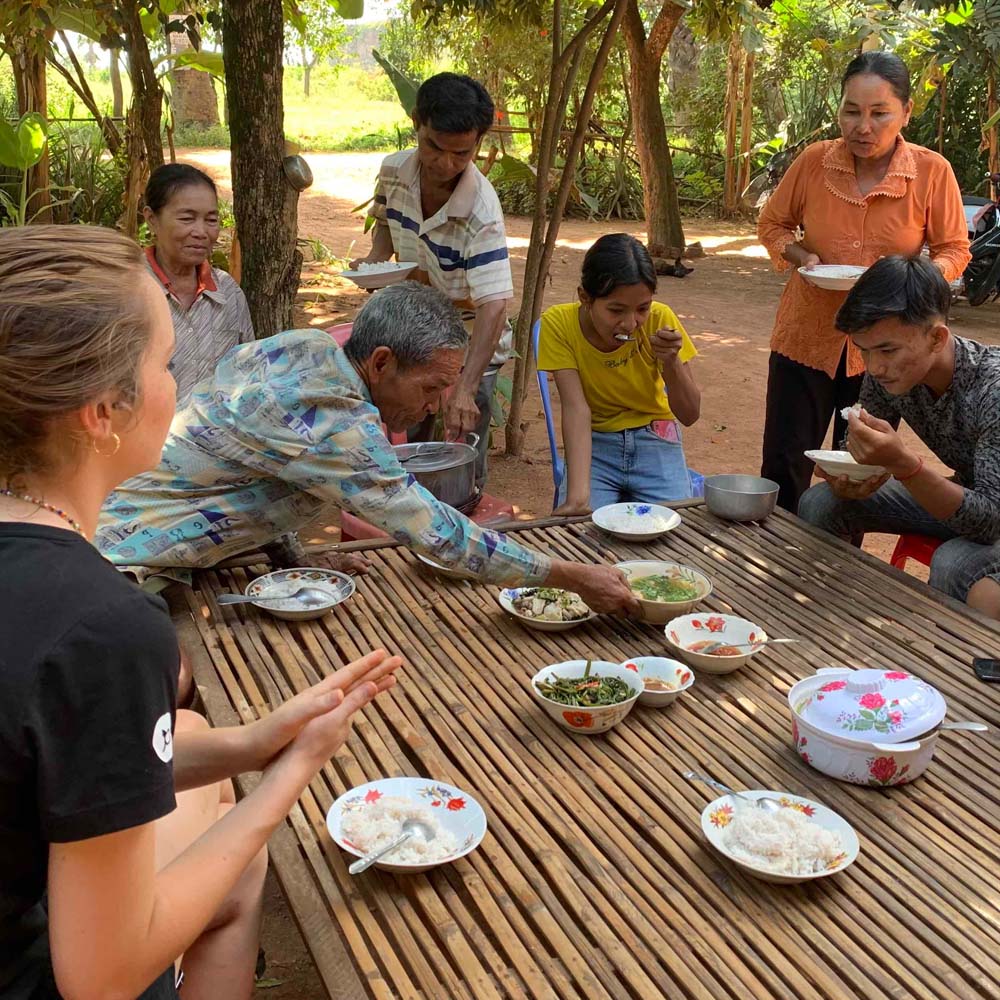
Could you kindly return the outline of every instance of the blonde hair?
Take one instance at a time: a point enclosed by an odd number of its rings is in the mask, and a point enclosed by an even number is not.
[[[139,245],[111,229],[79,225],[0,228],[0,481],[48,469],[53,458],[52,423],[111,390],[119,390],[126,402],[135,402],[138,368],[152,332],[147,309],[137,287],[145,265]]]

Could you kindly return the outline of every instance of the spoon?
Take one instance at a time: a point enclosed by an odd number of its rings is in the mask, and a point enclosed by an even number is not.
[[[290,594],[278,597],[253,597],[231,593],[217,595],[216,600],[219,605],[230,605],[246,603],[268,603],[276,601],[293,600],[302,604],[304,608],[316,608],[328,604],[342,597],[347,591],[347,586],[343,585],[332,593],[310,587],[303,587]]]
[[[959,722],[943,722],[939,724],[938,729],[945,730],[979,732],[985,732],[989,731],[989,726],[982,723],[970,721],[961,721]]]
[[[710,654],[714,651],[725,646],[736,648],[749,648],[754,649],[759,648],[765,645],[788,643],[799,643],[801,640],[793,638],[778,638],[750,643],[733,643],[721,641],[714,642],[698,651],[699,653]]]
[[[418,837],[428,842],[434,839],[436,835],[434,829],[422,821],[411,818],[405,820],[401,826],[401,835],[387,846],[369,853],[349,866],[348,872],[353,876],[362,873],[377,861],[398,848],[406,841],[412,837]]]
[[[736,792],[727,786],[708,777],[686,770],[682,775],[688,780],[705,783],[719,791],[742,800],[759,809],[769,812],[776,812],[783,808],[779,801],[775,798],[770,796],[764,796],[754,799],[743,793]]]

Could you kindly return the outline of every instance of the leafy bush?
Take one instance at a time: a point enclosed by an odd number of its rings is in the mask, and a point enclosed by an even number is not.
[[[230,147],[230,135],[228,127],[222,124],[209,126],[185,123],[177,126],[174,133],[174,147],[226,148]]]

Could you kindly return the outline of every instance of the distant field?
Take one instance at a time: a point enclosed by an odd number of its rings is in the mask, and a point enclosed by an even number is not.
[[[397,148],[400,132],[405,145],[409,123],[383,74],[350,67],[338,71],[331,67],[313,69],[310,99],[304,97],[301,67],[286,67],[284,77],[285,130],[289,139],[300,144],[304,150],[327,151],[360,150],[390,151]],[[48,80],[50,113],[54,117],[86,114],[80,101],[54,72],[50,71]],[[179,145],[228,147],[228,131],[222,127],[209,130],[183,130],[176,138]],[[99,105],[111,111],[112,93],[107,71],[98,69],[87,80]],[[7,105],[0,113],[10,113],[9,107],[13,102],[13,83],[8,60],[0,60],[0,106]],[[126,76],[123,80],[126,103],[129,98],[129,83]],[[222,87],[216,84],[220,97],[220,121],[222,117]]]

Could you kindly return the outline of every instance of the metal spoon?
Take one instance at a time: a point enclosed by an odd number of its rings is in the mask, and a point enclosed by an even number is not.
[[[970,721],[961,721],[959,722],[943,722],[939,724],[938,729],[945,730],[979,732],[985,732],[989,731],[989,726],[982,723]]]
[[[401,835],[387,846],[372,852],[351,864],[348,870],[351,875],[360,874],[386,855],[400,847],[403,843],[412,837],[422,838],[426,842],[433,840],[436,835],[434,829],[422,821],[411,818],[405,820],[401,826]]]
[[[759,648],[765,645],[788,643],[799,643],[801,640],[793,638],[779,638],[749,643],[733,643],[722,641],[714,642],[698,651],[699,653],[710,654],[714,651],[725,646],[736,648],[749,648],[754,649]]]
[[[719,791],[745,801],[755,807],[768,812],[776,812],[783,808],[779,801],[775,798],[770,796],[764,796],[754,799],[743,793],[737,792],[727,786],[708,777],[686,770],[682,775],[688,780],[705,783]]]
[[[295,600],[305,608],[316,608],[328,604],[342,597],[348,590],[347,585],[343,585],[333,592],[325,591],[310,587],[303,587],[290,594],[278,597],[253,597],[231,593],[217,595],[216,600],[219,605],[230,605],[248,603],[270,603],[276,601]]]

